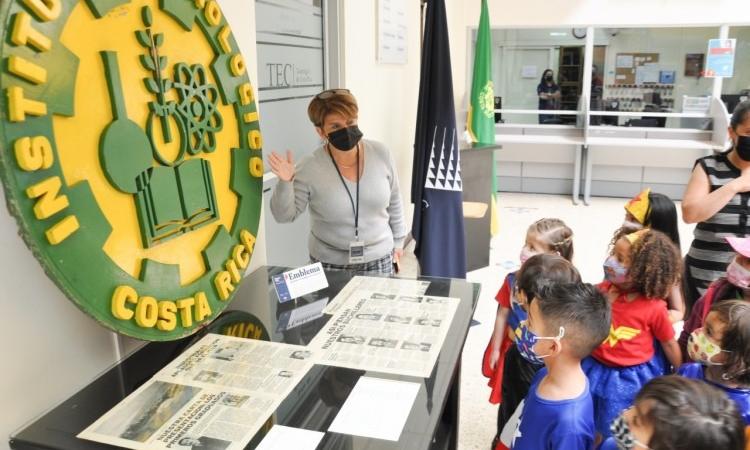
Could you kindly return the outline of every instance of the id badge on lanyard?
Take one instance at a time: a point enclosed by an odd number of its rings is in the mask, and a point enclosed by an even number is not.
[[[364,251],[365,246],[363,241],[356,240],[350,242],[349,247],[349,264],[359,264],[365,262]]]
[[[349,242],[349,264],[360,264],[365,262],[365,243],[359,239],[358,227],[359,209],[359,166],[359,147],[357,147],[357,161],[356,165],[358,172],[357,176],[356,195],[356,204],[338,167],[329,149],[329,155],[344,188],[345,189],[351,203],[354,216],[355,240]]]

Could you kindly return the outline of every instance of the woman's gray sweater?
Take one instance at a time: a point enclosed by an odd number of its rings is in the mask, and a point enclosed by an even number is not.
[[[320,147],[297,163],[294,180],[287,182],[279,180],[269,204],[273,215],[279,223],[293,222],[309,205],[311,221],[309,252],[312,257],[325,263],[344,265],[349,263],[349,243],[355,240],[354,214],[351,201],[331,159],[324,147]],[[360,156],[364,158],[364,166],[359,189],[359,239],[365,243],[365,263],[384,257],[394,249],[402,247],[407,232],[403,216],[403,209],[394,161],[387,148],[381,143],[363,139],[364,150]],[[344,178],[355,204],[357,184]]]

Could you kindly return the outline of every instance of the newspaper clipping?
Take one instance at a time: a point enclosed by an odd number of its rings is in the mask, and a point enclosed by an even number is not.
[[[363,290],[383,293],[388,294],[394,294],[418,296],[424,295],[431,283],[427,281],[361,276],[354,276],[338,294],[326,307],[323,312],[327,314],[335,314],[340,308],[359,296],[359,292]]]
[[[243,449],[282,401],[294,388],[312,366],[315,354],[305,347],[210,334],[163,369],[136,391],[77,436],[81,438],[133,449],[175,449],[228,450]]]
[[[460,299],[454,298],[418,295],[407,295],[368,291],[358,291],[337,312],[308,347],[320,349],[320,364],[428,378],[431,373],[458,306]]]

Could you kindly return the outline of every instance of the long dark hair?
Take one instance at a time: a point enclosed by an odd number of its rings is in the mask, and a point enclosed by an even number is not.
[[[640,403],[650,399],[651,407],[646,414],[646,421],[652,425],[654,431],[647,445],[654,450],[704,450],[708,449],[739,450],[744,449],[745,433],[745,424],[735,403],[721,390],[702,381],[673,375],[651,379],[636,396],[635,402]]]
[[[554,85],[556,84],[554,78],[554,71],[551,69],[546,69],[543,73],[540,80],[540,85],[544,85],[546,83],[545,78],[545,77],[548,72],[552,74],[553,76],[552,85]]]
[[[670,198],[663,194],[651,192],[649,195],[649,210],[646,215],[646,222],[644,225],[652,229],[662,232],[668,236],[676,246],[679,251],[681,248],[678,227],[677,211],[674,203]]]

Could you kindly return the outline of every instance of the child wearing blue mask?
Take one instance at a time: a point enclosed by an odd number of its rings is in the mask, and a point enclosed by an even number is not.
[[[605,298],[593,285],[581,283],[555,284],[543,289],[527,302],[528,317],[526,325],[515,343],[523,358],[532,363],[545,365],[533,379],[528,394],[504,429],[500,439],[512,450],[535,450],[539,449],[560,450],[589,450],[594,448],[595,431],[593,417],[593,404],[587,379],[581,367],[581,362],[607,335],[610,322],[610,309]]]
[[[599,450],[743,450],[745,446],[745,426],[733,402],[719,389],[698,381],[676,376],[665,376],[650,380],[638,394],[632,407],[625,410],[612,423],[612,437],[604,442]]]
[[[704,326],[693,331],[688,341],[687,350],[694,363],[688,363],[681,366],[677,373],[685,377],[702,380],[723,390],[736,404],[746,424],[750,425],[750,303],[740,300],[723,300],[714,304],[706,318]]]
[[[676,368],[681,364],[681,356],[664,299],[680,275],[680,255],[671,240],[661,232],[647,229],[626,235],[618,239],[604,265],[605,279],[598,287],[607,296],[612,309],[612,323],[607,337],[582,365],[590,381],[594,405],[597,432],[603,437],[608,437],[610,424],[620,411],[631,404],[638,391],[651,379],[669,372],[663,359],[656,352],[655,340],[659,343],[669,363]]]
[[[482,363],[482,374],[489,379],[488,384],[492,389],[490,396],[490,403],[500,403],[498,411],[497,431],[493,446],[496,446],[502,428],[525,395],[532,378],[540,366],[535,367],[525,363],[513,349],[513,341],[519,332],[519,324],[527,317],[517,298],[517,294],[520,290],[517,281],[520,271],[508,274],[496,297],[498,304],[493,334],[487,346]],[[570,263],[573,256],[573,232],[562,220],[553,218],[543,218],[530,225],[527,231],[525,242],[520,254],[520,261],[522,265],[528,260],[536,255],[554,255],[558,260],[556,264],[567,263],[564,274],[570,273],[570,268],[576,275],[576,279],[569,278],[557,280],[554,276],[552,281],[567,282],[579,281],[580,277]],[[534,292],[534,286],[526,285],[527,292]],[[547,273],[543,271],[537,274]]]

